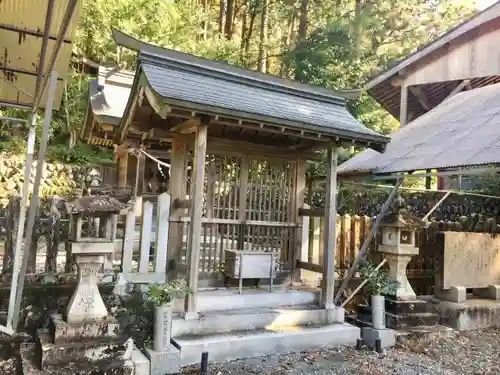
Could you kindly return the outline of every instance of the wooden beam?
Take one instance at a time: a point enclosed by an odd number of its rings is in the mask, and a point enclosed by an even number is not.
[[[116,154],[117,156],[118,171],[117,176],[118,177],[117,182],[118,187],[127,187],[128,162],[129,154],[124,146],[126,145],[122,145],[117,148]]]
[[[185,300],[185,319],[197,319],[198,315],[196,303],[197,299],[198,274],[199,270],[201,233],[202,225],[203,195],[205,175],[205,165],[207,146],[207,139],[208,125],[204,121],[197,127],[195,136],[194,149],[193,172],[191,181],[191,199],[193,203],[190,209],[190,216],[191,222],[189,227],[188,240],[188,265],[189,269],[188,276],[188,286],[194,291],[195,295],[188,295]]]
[[[170,129],[171,133],[172,132],[183,134],[190,134],[196,131],[197,127],[200,123],[200,119],[198,118],[193,118],[185,121],[177,125]]]
[[[418,86],[409,86],[408,88],[417,100],[424,110],[428,111],[431,109],[429,103],[428,105],[427,99],[422,89]]]
[[[187,142],[186,137],[178,135],[173,138],[172,146],[171,169],[169,184],[169,192],[171,196],[171,202],[172,206],[171,213],[171,221],[169,231],[168,252],[168,265],[167,263],[169,279],[176,278],[179,271],[179,265],[175,263],[180,259],[180,253],[182,245],[184,224],[179,222],[175,222],[176,219],[179,219],[186,214],[183,209],[175,209],[174,202],[178,199],[186,199],[187,169]]]
[[[321,303],[322,307],[328,310],[334,309],[335,264],[336,230],[336,216],[337,180],[337,167],[338,153],[336,148],[330,147],[327,152],[327,181],[325,201],[324,234],[323,277],[321,299]]]
[[[190,208],[192,204],[192,200],[190,199],[182,199],[176,198],[173,203],[173,209],[177,210],[180,209],[188,209]]]
[[[408,88],[404,85],[401,86],[400,107],[400,128],[403,128],[407,123],[407,119],[408,111],[407,107],[408,101]]]
[[[445,99],[445,100],[457,94],[463,90],[465,88],[469,86],[471,81],[468,79],[466,80],[464,80],[455,87],[452,91]]]

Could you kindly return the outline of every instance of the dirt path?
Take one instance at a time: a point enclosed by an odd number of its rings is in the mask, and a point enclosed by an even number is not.
[[[213,365],[209,367],[208,375],[245,375],[250,374],[273,375],[348,375],[385,375],[389,374],[400,375],[453,375],[500,374],[500,329],[491,329],[464,333],[426,345],[416,344],[409,344],[390,349],[381,354],[366,350],[357,351],[351,348],[344,348],[308,353],[304,353],[282,356],[273,356]],[[189,369],[185,369],[182,375],[190,375],[199,374],[199,368],[194,367]]]

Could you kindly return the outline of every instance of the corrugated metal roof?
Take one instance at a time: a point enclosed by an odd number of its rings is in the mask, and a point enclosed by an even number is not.
[[[0,5],[0,77],[5,78],[30,95],[34,95],[37,77],[47,9],[49,0],[1,0]],[[71,55],[73,38],[75,33],[81,5],[81,0],[73,15],[55,65],[54,70],[58,72],[61,79],[58,85],[54,105],[55,110],[59,107],[62,95],[63,85],[62,81],[67,72]],[[53,13],[46,56],[46,63],[50,58],[66,11],[67,1],[54,1]],[[0,102],[30,107],[33,99],[17,90],[11,85],[0,79]],[[42,96],[41,107],[45,105],[46,98]]]
[[[339,166],[339,173],[355,173],[370,172],[376,174],[432,169],[441,169],[472,166],[500,163],[500,108],[499,104],[500,92],[500,83],[457,94],[450,98],[432,110],[393,134],[384,155],[372,150],[366,150]]]
[[[89,98],[93,114],[95,119],[100,122],[114,125],[118,125],[123,115],[129,98],[134,77],[134,73],[128,71],[102,67],[99,70],[99,78],[91,81],[89,87]]]

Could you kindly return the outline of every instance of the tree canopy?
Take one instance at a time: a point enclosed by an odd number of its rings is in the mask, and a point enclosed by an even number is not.
[[[74,130],[82,126],[87,99],[87,78],[78,62],[84,57],[100,63],[113,64],[133,68],[135,61],[133,53],[117,47],[112,38],[111,29],[116,28],[147,42],[287,78],[338,89],[360,88],[368,77],[386,68],[470,16],[475,10],[473,6],[458,5],[454,0],[216,0],[84,0],[74,48],[73,74],[68,78],[61,108],[55,116],[52,144],[66,143],[73,146]],[[397,121],[364,93],[355,103],[349,103],[350,111],[368,127],[383,133],[391,133],[397,126]],[[0,143],[3,149],[10,148],[4,144],[11,137],[0,129]]]

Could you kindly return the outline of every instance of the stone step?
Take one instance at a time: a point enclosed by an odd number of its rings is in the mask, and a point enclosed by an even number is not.
[[[172,339],[176,346],[181,350],[181,366],[187,366],[200,363],[201,353],[207,351],[209,355],[209,362],[218,362],[264,356],[272,354],[284,354],[340,346],[354,346],[360,335],[360,328],[344,323],[336,323],[331,325],[308,327],[290,327],[278,331],[260,330],[245,331],[222,334],[202,336],[183,336]]]
[[[397,329],[405,329],[413,327],[422,326],[434,326],[439,324],[440,319],[438,315],[433,313],[415,313],[403,314],[395,315],[397,314],[386,313],[386,324],[388,328]]]
[[[268,288],[252,288],[244,289],[242,294],[238,294],[237,290],[229,288],[225,289],[202,290],[197,293],[197,309],[200,313],[212,311],[233,310],[249,308],[279,308],[285,306],[298,306],[318,303],[319,292],[306,290],[285,290],[280,287],[276,287],[270,294]],[[175,300],[173,308],[174,313],[183,311],[184,305],[184,300]]]
[[[256,329],[275,329],[283,327],[292,327],[323,324],[327,324],[327,319],[326,310],[320,308],[316,305],[307,305],[303,306],[289,306],[278,308],[251,308],[231,310],[215,311],[211,311],[200,314],[199,319],[187,320],[180,316],[174,317],[172,324],[172,337],[176,337],[186,335],[205,335],[228,332],[241,331],[248,331]]]
[[[409,301],[399,301],[390,299],[386,297],[385,302],[385,308],[386,312],[394,314],[419,313],[423,313],[432,312],[432,305],[427,301],[418,299]]]

